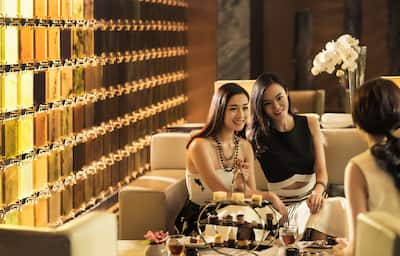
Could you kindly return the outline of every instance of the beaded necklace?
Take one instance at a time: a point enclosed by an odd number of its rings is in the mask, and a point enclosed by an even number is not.
[[[212,137],[216,143],[216,149],[219,160],[219,161],[225,172],[231,172],[235,170],[236,168],[235,163],[237,162],[239,154],[239,139],[234,133],[232,140],[234,144],[234,148],[231,157],[227,158],[225,156],[223,152],[222,144],[216,135],[212,136]],[[232,167],[228,167],[225,163],[225,160],[231,160],[233,157],[233,162]]]

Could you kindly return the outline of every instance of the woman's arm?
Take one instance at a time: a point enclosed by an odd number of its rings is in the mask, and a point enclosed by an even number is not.
[[[198,172],[201,178],[207,185],[212,191],[221,191],[232,192],[226,187],[215,173],[215,165],[214,161],[211,156],[215,155],[217,153],[213,149],[212,143],[203,138],[195,138],[190,145],[187,152],[188,162],[187,160],[188,169],[194,171]]]
[[[322,134],[320,130],[319,122],[316,118],[312,117],[307,117],[309,127],[312,137],[313,141],[313,145],[315,156],[315,160],[314,167],[316,174],[316,184],[310,197],[308,201],[308,205],[312,213],[316,213],[321,209],[323,201],[323,194],[326,189],[328,181],[328,176],[326,167],[325,154],[323,145],[323,141]]]
[[[288,216],[287,210],[285,206],[281,200],[274,192],[266,191],[261,191],[257,190],[256,185],[255,177],[254,162],[254,155],[252,147],[250,143],[246,140],[244,140],[244,144],[245,157],[244,161],[248,163],[249,168],[248,169],[248,178],[247,185],[249,189],[247,191],[251,194],[257,194],[262,195],[263,199],[270,201],[273,205],[276,210],[282,215],[282,219],[285,221],[287,220]]]
[[[367,184],[365,178],[360,169],[357,165],[350,161],[347,165],[345,169],[345,182],[344,180],[345,188],[345,194],[347,199],[349,212],[348,220],[349,226],[349,238],[350,246],[349,250],[353,251],[353,247],[355,239],[356,221],[357,216],[359,213],[368,212],[368,205],[367,201],[368,199],[368,195]]]

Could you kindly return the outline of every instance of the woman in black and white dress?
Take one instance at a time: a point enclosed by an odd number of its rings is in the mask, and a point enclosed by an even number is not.
[[[254,85],[251,97],[251,124],[249,137],[257,158],[268,181],[269,190],[277,194],[282,202],[286,202],[290,223],[297,224],[300,234],[308,227],[328,235],[337,236],[346,236],[347,227],[344,198],[334,198],[327,200],[325,194],[328,180],[322,136],[319,126],[319,121],[314,117],[297,115],[292,112],[288,91],[281,79],[275,75],[266,73],[259,76]],[[331,219],[334,216],[336,220],[333,226]]]

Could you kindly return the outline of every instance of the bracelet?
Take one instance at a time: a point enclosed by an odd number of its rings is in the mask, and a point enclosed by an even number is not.
[[[319,184],[323,186],[324,190],[322,191],[325,192],[327,191],[327,186],[324,182],[320,181],[316,181],[315,186],[314,184],[314,188]]]

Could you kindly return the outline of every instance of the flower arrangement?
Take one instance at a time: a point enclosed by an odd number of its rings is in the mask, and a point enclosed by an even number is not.
[[[336,70],[336,76],[340,78],[346,75],[346,71],[350,72],[354,72],[358,67],[357,62],[359,56],[361,52],[361,48],[359,45],[359,41],[353,37],[347,34],[343,34],[335,41],[331,41],[326,44],[324,49],[316,55],[313,61],[313,66],[311,70],[312,74],[315,76],[323,72],[331,74]]]
[[[149,230],[144,236],[144,237],[149,243],[150,244],[163,244],[168,238],[168,232],[165,232],[161,230],[153,232],[154,231]]]

